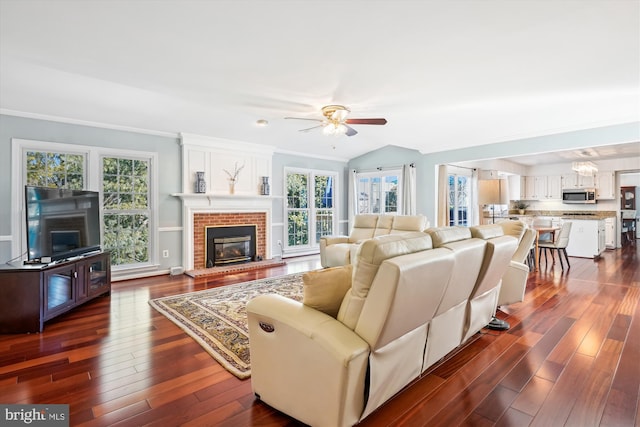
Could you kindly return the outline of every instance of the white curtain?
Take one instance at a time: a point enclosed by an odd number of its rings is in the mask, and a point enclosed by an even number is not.
[[[357,182],[357,172],[355,169],[349,171],[348,199],[348,212],[349,224],[350,224],[353,218],[358,212]],[[351,229],[349,225],[349,230]]]
[[[437,226],[449,226],[450,221],[449,214],[449,192],[448,173],[446,165],[439,165],[438,170],[438,195],[437,218]]]
[[[403,192],[402,196],[403,204],[401,213],[404,215],[416,215],[416,170],[414,164],[405,164],[402,169],[403,177]]]
[[[478,182],[479,170],[474,168],[472,171],[470,188],[471,190],[470,204],[469,208],[471,212],[471,216],[469,225],[480,225],[480,212],[478,194]]]

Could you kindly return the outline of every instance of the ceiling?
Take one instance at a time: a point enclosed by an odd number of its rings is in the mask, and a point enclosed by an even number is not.
[[[426,153],[640,120],[640,2],[636,0],[481,1],[382,1],[170,0],[124,1],[0,0],[0,112],[67,119],[77,122],[173,134],[181,132],[270,145],[281,151],[346,160],[390,144],[410,148]],[[340,103],[352,109],[350,117],[385,117],[389,122],[386,126],[355,125],[357,136],[329,137],[319,131],[297,132],[313,122],[283,119],[287,116],[321,118],[321,106]],[[268,127],[255,126],[259,119],[268,120]]]
[[[542,165],[546,165],[558,163],[564,163],[576,161],[589,161],[611,159],[615,159],[640,156],[640,142],[631,142],[633,143],[616,144],[572,150],[563,150],[507,158],[512,162],[528,166]]]

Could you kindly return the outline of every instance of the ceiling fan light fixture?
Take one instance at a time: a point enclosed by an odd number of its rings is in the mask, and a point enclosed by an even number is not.
[[[328,135],[334,135],[336,132],[336,128],[334,124],[333,123],[329,123],[325,125],[322,130],[323,134]]]

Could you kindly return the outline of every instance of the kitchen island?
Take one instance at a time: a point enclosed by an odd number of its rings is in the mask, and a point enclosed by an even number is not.
[[[601,218],[585,219],[562,218],[563,221],[572,223],[568,246],[566,249],[568,255],[575,257],[594,258],[600,256],[606,247],[605,220]]]

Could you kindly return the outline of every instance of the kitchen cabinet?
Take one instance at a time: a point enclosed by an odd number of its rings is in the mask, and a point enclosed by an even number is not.
[[[605,249],[606,241],[605,219],[591,220],[573,220],[564,219],[572,224],[568,245],[566,249],[569,256],[592,258],[598,257]]]
[[[600,172],[596,173],[595,181],[596,197],[597,200],[610,200],[615,199],[616,195],[615,186],[615,176],[614,172]]]
[[[560,175],[552,176],[525,176],[521,182],[521,189],[524,188],[524,195],[521,191],[521,199],[526,200],[561,200],[562,196],[562,180]]]
[[[571,173],[567,174],[562,174],[562,189],[588,188],[595,188],[595,178],[593,175],[585,176],[580,175],[576,173]]]
[[[605,247],[608,249],[614,249],[616,246],[616,217],[609,217],[605,219]]]

